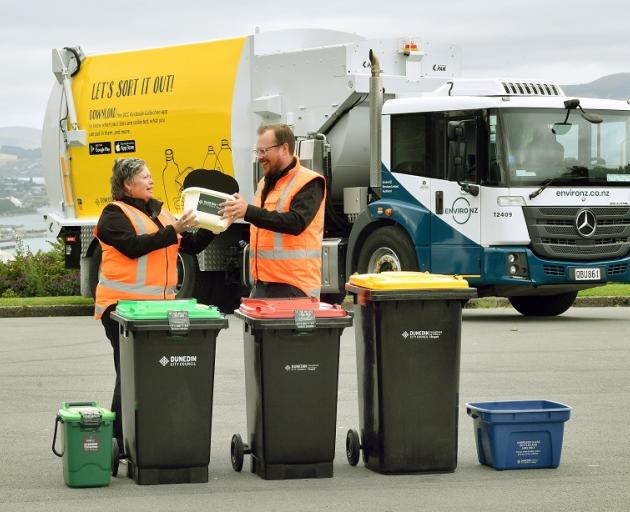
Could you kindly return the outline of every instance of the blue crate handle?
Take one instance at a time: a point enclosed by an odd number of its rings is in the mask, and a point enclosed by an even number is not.
[[[467,407],[466,410],[467,414],[473,418],[474,419],[476,419],[480,417],[476,412],[471,409],[471,407]]]

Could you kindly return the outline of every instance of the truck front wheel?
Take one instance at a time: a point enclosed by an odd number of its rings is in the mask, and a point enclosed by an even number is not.
[[[544,296],[514,296],[509,298],[512,305],[517,311],[525,316],[554,316],[562,314],[570,308],[576,299],[577,292],[568,292],[563,294]]]
[[[377,229],[368,237],[360,250],[357,267],[358,273],[379,273],[385,271],[418,270],[418,263],[414,247],[411,243],[407,234],[403,229],[397,226],[385,226]]]

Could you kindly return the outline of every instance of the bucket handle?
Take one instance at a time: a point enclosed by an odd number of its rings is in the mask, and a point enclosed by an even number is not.
[[[91,401],[79,401],[75,402],[65,402],[63,403],[64,407],[74,407],[91,406],[95,407],[98,405],[97,402]]]
[[[57,415],[55,423],[53,440],[52,445],[52,451],[55,455],[62,458],[65,452],[65,446],[64,449],[60,454],[55,447],[58,428],[58,424],[60,423],[60,417],[58,416]]]

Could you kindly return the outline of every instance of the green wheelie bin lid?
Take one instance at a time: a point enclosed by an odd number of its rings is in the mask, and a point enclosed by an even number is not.
[[[169,300],[146,300],[142,301],[126,300],[119,301],[116,308],[116,312],[119,316],[129,320],[158,320],[167,319],[169,311],[187,311],[189,319],[220,319],[223,317],[217,307],[202,304],[198,304],[196,299],[191,299]]]
[[[113,421],[115,418],[115,413],[99,406],[99,402],[63,402],[58,412],[59,418],[66,423],[81,423],[85,425],[94,424],[98,425],[103,421]]]

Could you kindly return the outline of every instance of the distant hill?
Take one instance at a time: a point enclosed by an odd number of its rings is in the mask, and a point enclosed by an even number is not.
[[[15,178],[19,177],[23,178],[43,176],[41,152],[41,130],[35,128],[23,127],[0,127],[0,179],[5,178]]]
[[[619,73],[605,76],[586,84],[564,85],[562,87],[566,95],[571,96],[594,97],[613,99],[619,99],[623,100],[630,99],[630,73]]]
[[[28,127],[0,127],[0,147],[5,146],[10,146],[25,149],[36,149],[41,147],[41,140],[42,132],[40,129]]]
[[[8,155],[13,155],[19,158],[41,158],[41,148],[29,149],[23,149],[22,147],[14,146],[10,146],[0,145],[0,153]]]

